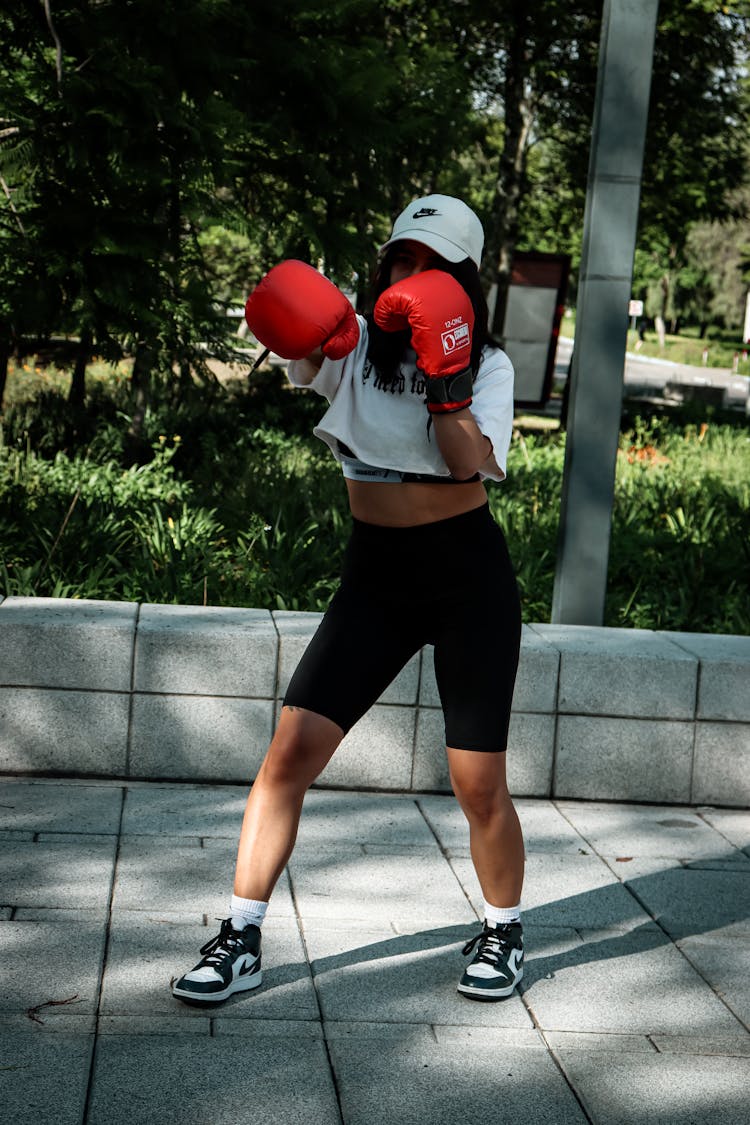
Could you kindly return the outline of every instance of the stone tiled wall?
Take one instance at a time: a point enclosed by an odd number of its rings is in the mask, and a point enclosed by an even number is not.
[[[243,609],[8,597],[0,602],[0,772],[245,782],[254,776],[265,752],[289,677],[321,617],[317,614]],[[524,627],[520,667],[514,699],[508,765],[511,787],[515,795],[746,806],[750,804],[750,637],[531,624]],[[443,728],[430,647],[416,655],[346,739],[320,778],[319,785],[392,790],[448,791]]]

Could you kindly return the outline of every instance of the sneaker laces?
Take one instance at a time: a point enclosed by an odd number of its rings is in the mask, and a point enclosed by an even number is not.
[[[204,956],[203,964],[211,966],[220,964],[227,956],[233,953],[242,940],[241,935],[233,929],[231,918],[222,920],[219,934],[214,937],[201,947],[200,952]]]
[[[510,938],[510,925],[500,925],[495,928],[490,927],[485,923],[483,930],[467,942],[462,951],[463,955],[468,955],[478,943],[479,950],[474,963],[484,962],[490,965],[494,966],[500,956],[508,956],[514,945]]]

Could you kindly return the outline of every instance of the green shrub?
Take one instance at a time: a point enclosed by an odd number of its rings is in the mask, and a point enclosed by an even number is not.
[[[339,560],[351,523],[339,467],[310,431],[323,406],[316,396],[288,389],[280,376],[263,376],[246,387],[197,391],[175,404],[164,391],[147,413],[138,443],[128,438],[128,405],[121,385],[96,393],[87,415],[74,420],[61,397],[48,393],[8,411],[3,426],[5,444],[0,451],[0,593],[317,610],[325,608],[337,581]],[[622,435],[617,467],[606,614],[609,625],[692,631],[750,633],[750,439],[746,427],[728,424],[684,425],[666,418],[638,419]],[[526,621],[550,620],[564,453],[564,433],[525,433],[518,429],[510,446],[507,481],[488,485],[490,505],[507,538],[517,570]]]

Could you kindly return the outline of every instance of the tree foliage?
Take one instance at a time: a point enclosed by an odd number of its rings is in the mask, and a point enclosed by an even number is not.
[[[487,229],[486,282],[503,278],[515,245],[577,253],[585,189],[601,9],[600,0],[534,0],[292,0],[236,5],[226,0],[5,0],[0,18],[0,250],[7,265],[0,279],[0,379],[10,350],[58,335],[74,340],[72,396],[81,399],[87,356],[136,355],[134,391],[143,398],[152,372],[185,381],[202,368],[205,350],[228,354],[222,306],[238,302],[265,269],[283,256],[322,262],[335,281],[365,287],[375,250],[407,197],[433,190],[456,192],[475,205]],[[652,256],[647,268],[663,274],[684,256],[690,225],[728,217],[727,193],[743,176],[748,5],[698,0],[661,0],[643,190],[641,244]]]

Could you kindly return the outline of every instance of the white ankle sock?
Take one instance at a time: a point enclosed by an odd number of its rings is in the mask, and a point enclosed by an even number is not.
[[[485,901],[484,904],[484,918],[494,925],[508,924],[514,922],[520,922],[520,912],[521,904],[510,908],[501,908],[493,906]]]
[[[230,910],[232,925],[234,929],[240,930],[249,924],[261,927],[269,904],[261,901],[246,899],[233,894],[230,901]]]

